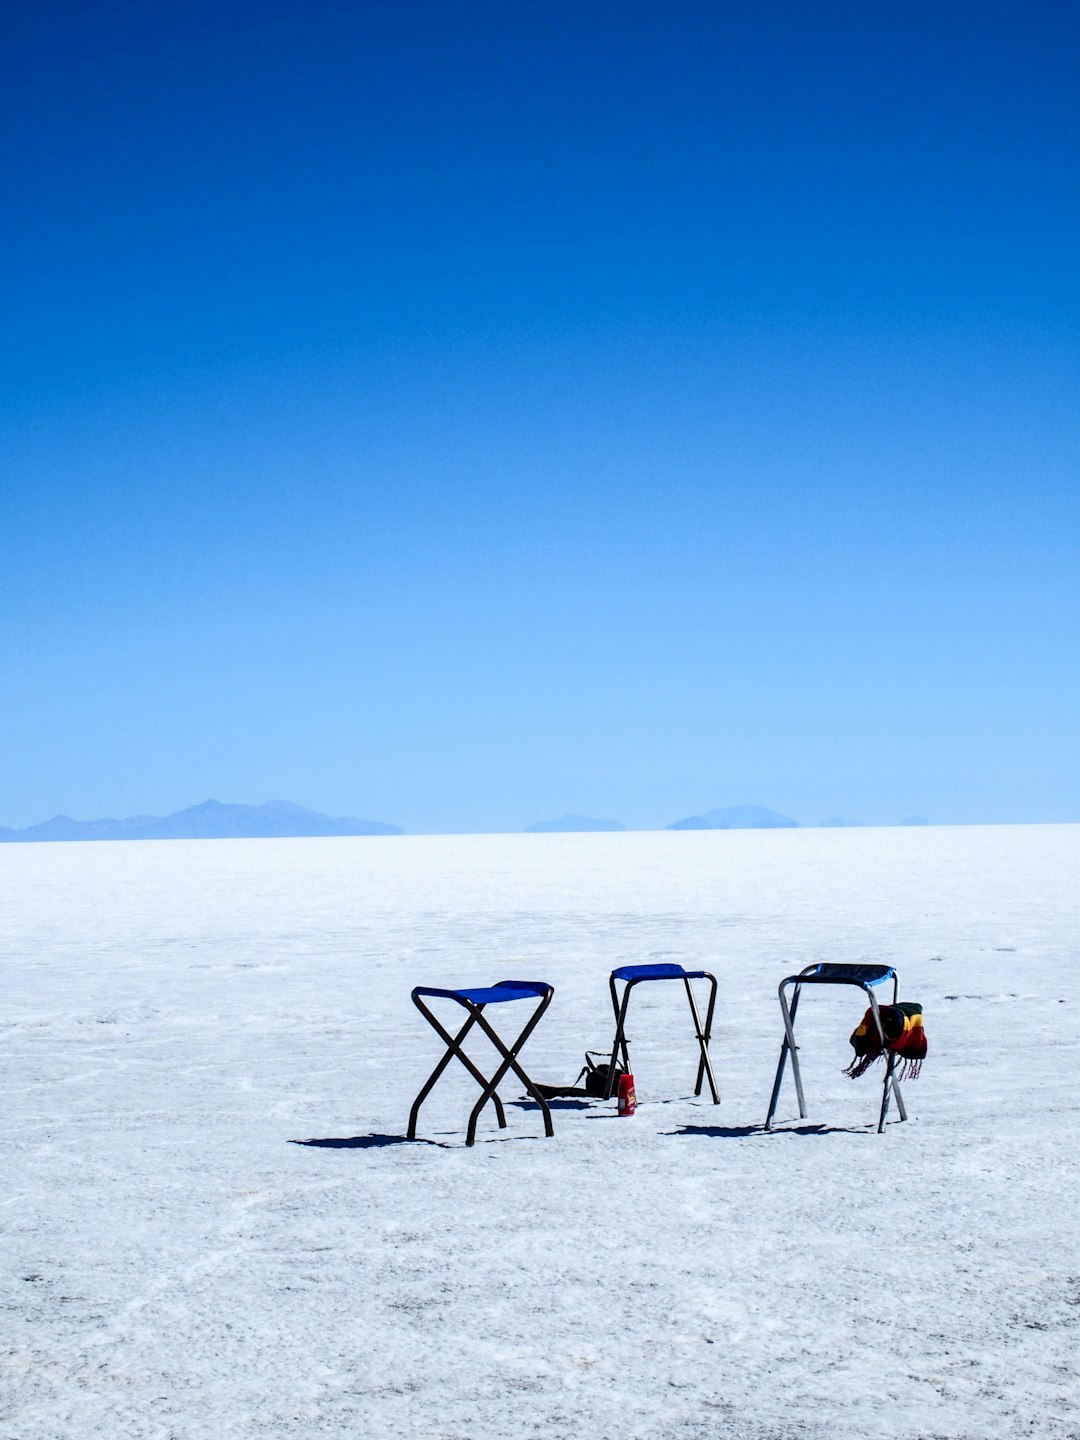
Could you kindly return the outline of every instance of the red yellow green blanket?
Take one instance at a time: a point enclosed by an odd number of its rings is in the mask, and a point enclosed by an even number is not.
[[[879,1010],[885,1042],[883,1047],[872,1009],[868,1009],[849,1039],[856,1056],[844,1073],[854,1078],[861,1076],[877,1060],[889,1052],[899,1057],[900,1064],[896,1073],[899,1079],[917,1079],[927,1051],[921,1004],[914,1002],[901,1002],[896,1004],[881,1006]]]

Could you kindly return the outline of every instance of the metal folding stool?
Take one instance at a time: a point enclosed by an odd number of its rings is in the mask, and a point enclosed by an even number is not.
[[[625,1025],[630,996],[635,986],[644,982],[663,980],[680,980],[684,982],[700,1053],[694,1095],[701,1095],[703,1080],[707,1077],[714,1104],[720,1104],[720,1099],[708,1050],[717,993],[717,981],[711,973],[702,971],[687,972],[681,965],[665,963],[623,966],[612,971],[609,980],[610,995],[616,1023],[615,1037],[612,1047],[607,1090],[607,1099],[613,1095],[617,1081],[617,1069],[620,1057],[624,1069],[629,1072],[630,1066]],[[691,981],[706,979],[711,987],[703,1028]],[[617,991],[617,982],[625,983],[620,1002]]]
[[[784,1036],[764,1129],[770,1130],[777,1106],[788,1056],[790,1055],[801,1119],[807,1115],[794,1030],[794,1024],[802,988],[810,984],[849,985],[858,987],[866,994],[886,1060],[878,1133],[884,1130],[891,1093],[895,1098],[901,1121],[906,1121],[907,1115],[899,1084],[894,1072],[897,1055],[887,1049],[878,1002],[873,987],[892,979],[892,1005],[897,1002],[899,987],[898,976],[892,967],[881,965],[818,963],[782,980],[778,991],[784,1026]],[[786,1000],[785,991],[788,986],[794,987],[790,1005]]]
[[[481,1087],[481,1095],[469,1117],[466,1146],[474,1145],[479,1116],[487,1102],[493,1102],[499,1127],[506,1128],[505,1112],[496,1088],[511,1069],[540,1107],[547,1137],[554,1135],[549,1106],[519,1063],[518,1056],[551,1001],[554,991],[552,986],[544,982],[505,980],[491,987],[453,989],[419,986],[411,991],[412,1001],[447,1045],[447,1050],[417,1096],[411,1108],[407,1134],[409,1139],[415,1139],[419,1109],[455,1055]],[[488,1005],[531,999],[540,1001],[515,1040],[507,1046],[482,1013]],[[493,1077],[487,1078],[461,1047],[473,1026],[478,1026],[502,1058]],[[468,1012],[468,1018],[462,1028],[453,1036],[420,997],[442,998],[454,1001]]]

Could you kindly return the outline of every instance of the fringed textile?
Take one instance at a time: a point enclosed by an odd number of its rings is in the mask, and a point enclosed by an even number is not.
[[[883,1047],[872,1009],[868,1009],[849,1039],[856,1056],[844,1073],[852,1078],[858,1078],[888,1051],[894,1054],[901,1060],[895,1073],[900,1080],[917,1079],[927,1051],[921,1004],[912,1001],[878,1007],[886,1043]]]

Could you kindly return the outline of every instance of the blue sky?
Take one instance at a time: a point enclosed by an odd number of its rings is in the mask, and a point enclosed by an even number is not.
[[[2,327],[0,823],[166,811],[203,799],[285,799],[421,829],[510,829],[568,810],[654,826],[715,805],[757,801],[804,819],[1079,820],[1080,272],[1080,18],[1059,4],[466,3],[224,4],[23,7],[0,62],[5,127]]]

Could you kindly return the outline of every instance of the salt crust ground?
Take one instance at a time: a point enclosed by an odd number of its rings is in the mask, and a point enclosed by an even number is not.
[[[233,1437],[437,1437],[441,1440],[774,1440],[889,1436],[912,1440],[1080,1436],[1077,1136],[1080,826],[949,829],[85,844],[0,847],[5,1162],[0,1436],[7,1440],[229,1440]],[[584,1047],[607,1041],[605,975],[616,962],[671,959],[716,970],[722,995],[715,1049],[723,1106],[687,1099],[694,1060],[676,987],[643,992],[631,1033],[642,1108],[621,1121],[607,1107],[560,1110],[554,1140],[542,1140],[536,1112],[512,1106],[508,1131],[487,1127],[473,1152],[461,1146],[472,1081],[449,1083],[425,1115],[426,1144],[393,1143],[437,1046],[408,1001],[409,986],[540,975],[557,985],[556,999],[526,1056],[538,1078],[572,1079]],[[856,992],[818,992],[803,1003],[810,1119],[770,1136],[759,1133],[780,1036],[775,986],[783,974],[819,958],[895,961],[907,996],[924,1001],[932,1049],[922,1080],[907,1089],[913,1120],[873,1135],[877,1086],[840,1076],[860,1004]],[[289,1142],[352,1138],[341,1148]]]

